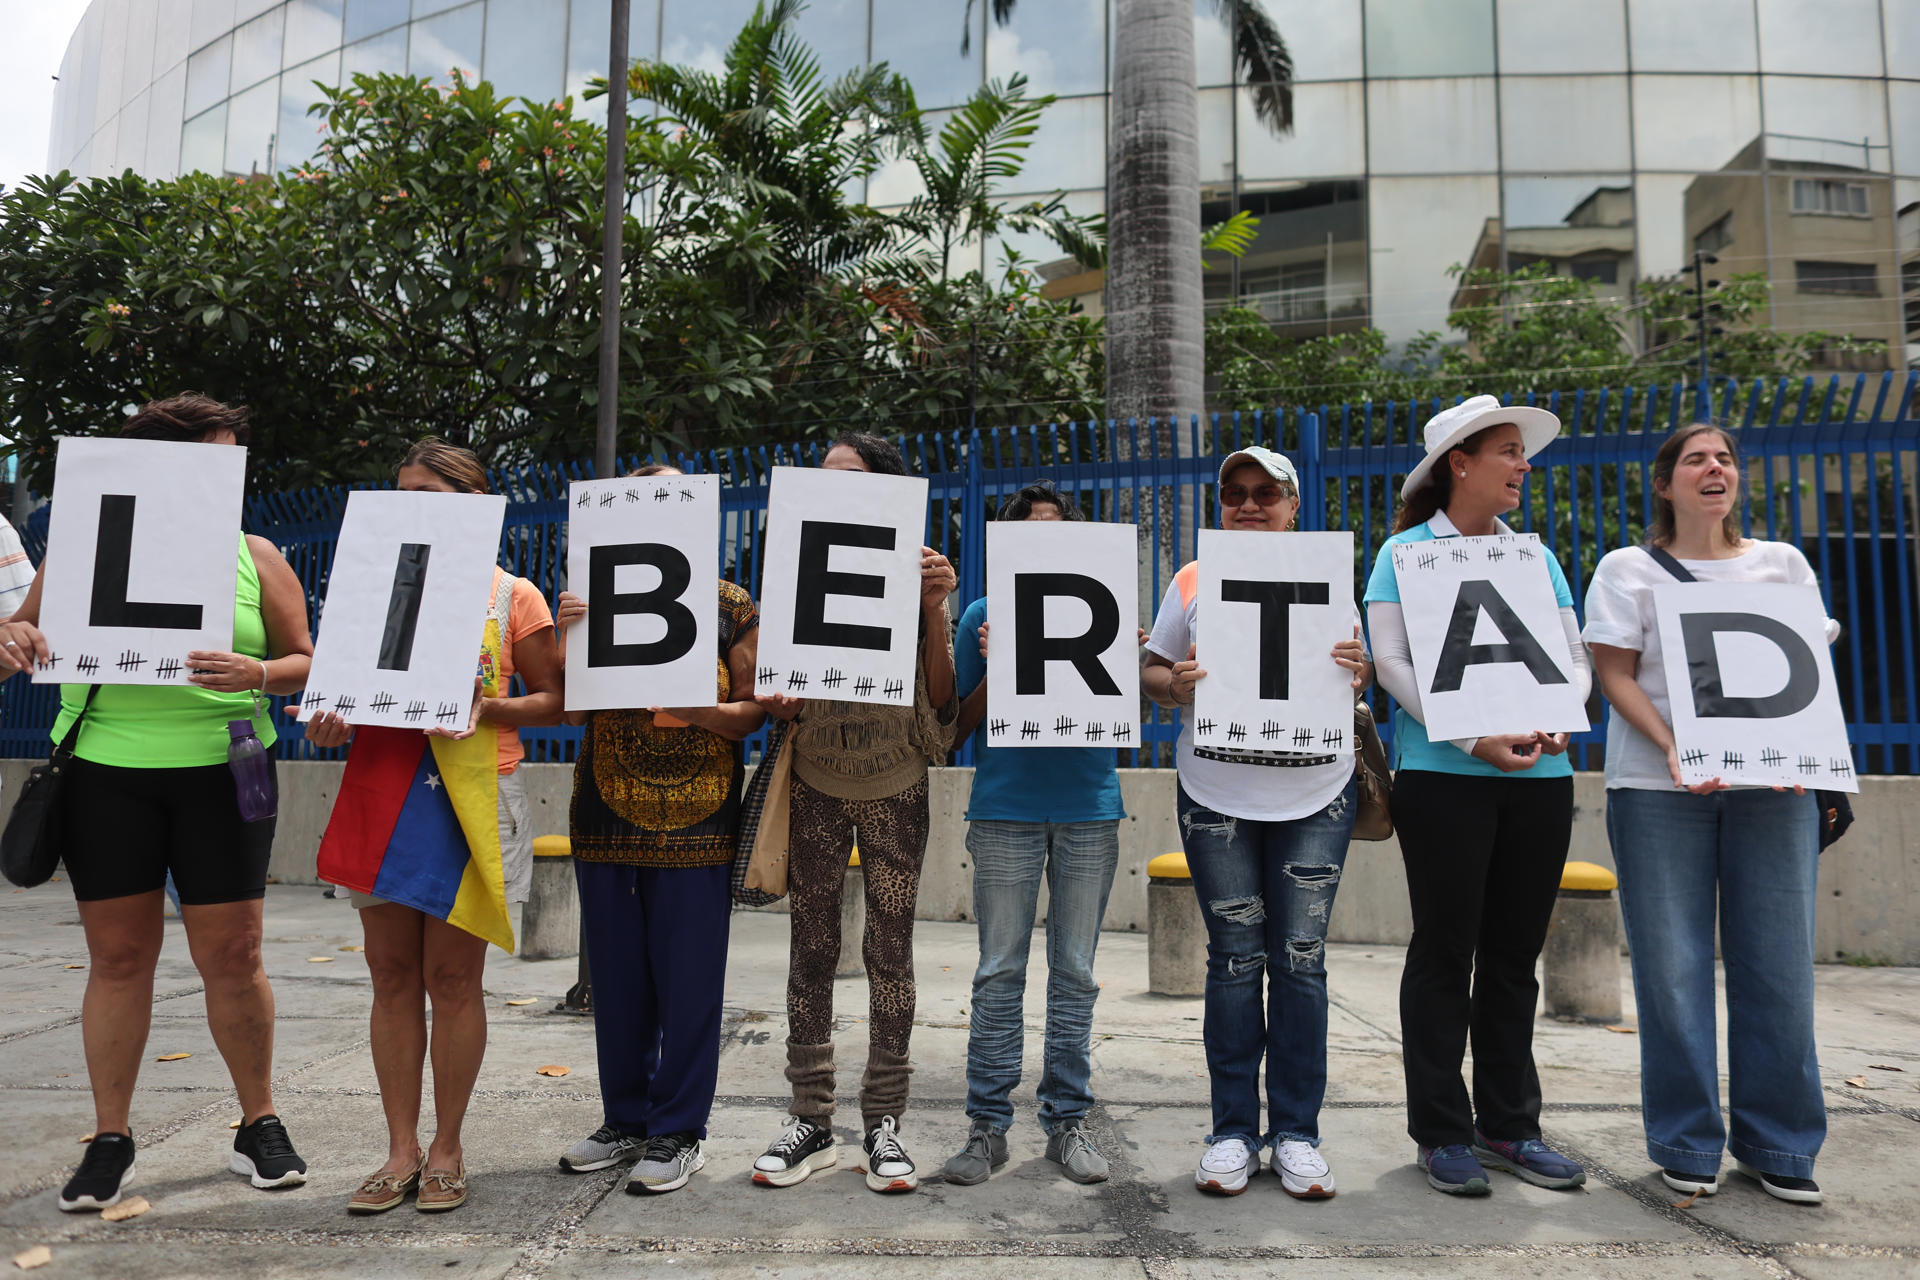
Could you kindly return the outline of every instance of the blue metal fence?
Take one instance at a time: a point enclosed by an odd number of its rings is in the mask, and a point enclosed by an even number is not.
[[[1718,384],[1710,390],[1659,386],[1527,397],[1561,416],[1564,434],[1537,458],[1516,523],[1539,534],[1560,559],[1578,601],[1600,555],[1639,539],[1652,512],[1646,470],[1666,432],[1686,421],[1709,418],[1731,429],[1747,462],[1752,533],[1800,545],[1817,570],[1830,611],[1845,627],[1834,657],[1859,771],[1920,774],[1920,673],[1916,673],[1916,600],[1920,598],[1914,531],[1920,523],[1920,373]],[[1246,444],[1267,444],[1293,456],[1302,478],[1301,529],[1354,529],[1357,577],[1363,580],[1388,529],[1399,481],[1420,455],[1419,429],[1443,401],[1299,408],[1162,423],[1078,423],[919,435],[899,440],[913,471],[929,479],[927,541],[956,562],[961,604],[985,591],[985,524],[1002,499],[1042,475],[1072,495],[1091,520],[1133,520],[1141,529],[1143,609],[1157,607],[1174,568],[1194,556],[1198,524],[1210,519],[1218,459]],[[769,468],[819,463],[820,444],[773,444],[688,454],[673,460],[686,470],[723,476],[721,554],[724,574],[758,594]],[[538,585],[550,601],[565,584],[566,485],[593,473],[587,463],[500,470],[492,481],[510,499],[500,562]],[[322,600],[347,489],[258,494],[247,501],[245,527],[279,544],[308,589],[311,614]],[[44,755],[53,690],[13,683],[0,710],[0,755]],[[1151,707],[1138,749],[1120,752],[1123,764],[1167,764],[1178,718]],[[572,760],[577,729],[523,730],[532,760]],[[1602,726],[1575,739],[1576,766],[1599,768]],[[313,757],[298,728],[282,716],[284,756]],[[37,560],[46,525],[43,508],[24,531]]]

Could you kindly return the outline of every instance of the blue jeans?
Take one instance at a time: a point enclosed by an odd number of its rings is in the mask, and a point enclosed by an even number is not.
[[[969,825],[965,844],[974,861],[974,904],[979,926],[980,959],[973,982],[968,1053],[967,1115],[1004,1133],[1014,1120],[1008,1096],[1021,1079],[1024,993],[1039,885],[1044,867],[1050,898],[1047,919],[1048,980],[1043,1071],[1038,1088],[1041,1127],[1051,1135],[1066,1121],[1083,1117],[1090,1103],[1090,1048],[1092,1012],[1099,989],[1092,973],[1095,951],[1118,858],[1118,819],[1065,823],[976,820]]]
[[[1184,849],[1209,936],[1203,1034],[1211,1084],[1213,1130],[1207,1141],[1239,1136],[1255,1147],[1287,1139],[1319,1144],[1318,1116],[1325,1094],[1328,1005],[1324,949],[1331,909],[1346,860],[1355,814],[1356,784],[1352,780],[1324,810],[1296,820],[1271,823],[1222,815],[1196,803],[1180,786],[1177,803]],[[1258,1076],[1264,1052],[1269,1125],[1261,1135]]]
[[[1718,1172],[1723,1148],[1762,1172],[1808,1178],[1827,1129],[1814,1040],[1813,952],[1819,821],[1815,798],[1765,789],[1724,791],[1703,796],[1677,791],[1615,789],[1607,792],[1607,828],[1619,875],[1639,1018],[1643,1111],[1649,1156],[1661,1166],[1702,1177]],[[1714,961],[1716,906],[1726,979],[1731,1126],[1723,1124],[1718,1087]]]

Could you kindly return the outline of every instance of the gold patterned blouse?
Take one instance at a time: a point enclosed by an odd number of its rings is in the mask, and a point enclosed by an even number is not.
[[[575,772],[571,816],[572,855],[582,860],[652,867],[702,867],[729,864],[734,857],[743,769],[741,744],[698,726],[661,727],[647,710],[612,710],[590,712]],[[730,700],[732,690],[728,654],[735,641],[758,624],[756,604],[745,590],[723,579],[719,584],[718,689],[720,702]]]

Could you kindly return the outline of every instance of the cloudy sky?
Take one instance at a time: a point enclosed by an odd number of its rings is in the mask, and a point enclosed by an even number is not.
[[[0,131],[0,183],[10,188],[26,175],[46,170],[54,81],[69,41],[88,0],[0,0],[0,119],[7,123]]]

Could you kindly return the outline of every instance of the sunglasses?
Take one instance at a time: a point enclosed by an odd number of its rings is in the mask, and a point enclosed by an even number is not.
[[[1261,486],[1251,491],[1253,499],[1263,508],[1274,507],[1294,496],[1276,483]],[[1230,508],[1242,506],[1248,501],[1249,489],[1242,485],[1231,484],[1220,486],[1219,495],[1222,506]]]

